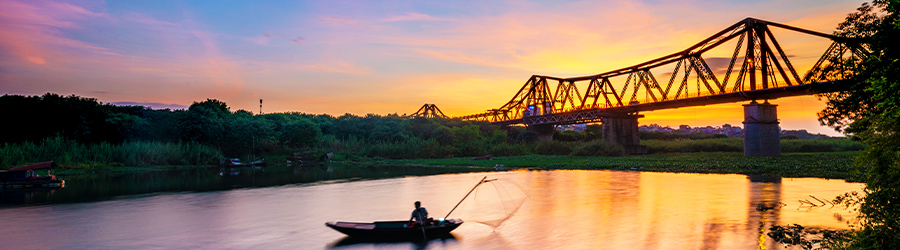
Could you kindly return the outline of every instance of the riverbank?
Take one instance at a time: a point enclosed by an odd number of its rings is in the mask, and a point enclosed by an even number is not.
[[[353,161],[331,161],[325,165],[380,167],[390,166],[405,167],[453,167],[453,172],[459,172],[459,167],[467,167],[473,172],[523,169],[538,170],[576,169],[587,170],[616,170],[660,172],[738,174],[786,177],[813,177],[856,181],[861,180],[854,174],[852,162],[859,152],[795,153],[786,153],[781,156],[761,157],[745,157],[742,153],[730,152],[713,152],[711,153],[676,153],[620,156],[616,157],[596,156],[570,156],[536,155],[493,157],[489,160],[474,160],[470,157],[435,159],[389,159],[371,158]],[[154,171],[219,166],[181,165],[172,166],[102,166],[98,167],[80,166],[76,168],[64,168],[53,170],[54,174],[62,176],[69,175],[108,172]],[[283,166],[282,161],[269,161],[274,166]]]

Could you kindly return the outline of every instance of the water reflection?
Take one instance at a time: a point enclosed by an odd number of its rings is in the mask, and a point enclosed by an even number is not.
[[[750,202],[748,210],[749,214],[749,219],[748,226],[752,226],[757,225],[755,229],[758,235],[758,249],[770,249],[774,247],[775,242],[771,240],[767,240],[766,230],[774,225],[780,225],[778,210],[782,209],[781,194],[781,178],[763,178],[747,177],[752,181],[749,183],[750,195]]]
[[[369,248],[399,248],[426,249],[430,246],[434,247],[447,248],[459,245],[455,235],[452,234],[444,237],[422,240],[384,240],[362,239],[350,237],[344,237],[328,245],[328,249],[346,249]]]
[[[771,225],[799,224],[815,228],[847,228],[846,222],[835,217],[850,218],[855,214],[837,207],[801,207],[797,200],[834,196],[862,189],[863,184],[811,178],[757,180],[738,175],[651,173],[624,171],[525,171],[455,174],[356,181],[327,181],[314,184],[282,185],[272,187],[229,189],[236,185],[270,185],[295,180],[307,170],[286,169],[277,174],[267,169],[259,172],[242,172],[234,177],[204,177],[178,184],[153,184],[140,190],[189,189],[193,183],[211,183],[227,191],[164,193],[133,195],[96,202],[7,207],[0,209],[0,222],[10,226],[0,227],[0,244],[11,249],[59,248],[106,249],[210,249],[592,249],[770,249],[782,247],[764,234]],[[444,216],[483,175],[520,184],[531,197],[513,217],[496,229],[478,223],[479,206],[464,203],[451,217],[467,221],[448,238],[406,242],[359,242],[324,226],[325,221],[378,221],[407,219],[414,200],[421,200],[432,214]],[[127,177],[116,177],[124,183],[138,183],[166,177]],[[97,178],[97,187],[80,191],[97,192],[117,184],[104,184]],[[392,170],[370,169],[367,174],[389,176]],[[757,210],[762,203],[787,205]],[[308,175],[331,176],[325,168]],[[169,173],[176,176],[193,176],[189,174]],[[209,174],[219,176],[219,168]],[[335,167],[332,173],[343,171]]]
[[[198,167],[152,171],[102,173],[62,176],[67,182],[66,188],[54,189],[0,190],[0,207],[9,206],[98,201],[111,199],[115,197],[163,192],[214,191],[242,188],[263,187],[320,182],[336,180],[347,181],[389,178],[405,176],[415,176],[478,171],[482,169],[459,167],[405,167],[350,165],[333,164],[325,165],[314,165],[255,167]]]

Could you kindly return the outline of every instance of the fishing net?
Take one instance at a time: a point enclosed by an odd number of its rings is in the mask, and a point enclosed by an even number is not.
[[[529,197],[523,188],[514,182],[501,179],[488,179],[488,181],[478,186],[460,205],[458,209],[458,216],[468,222],[474,222],[486,225],[494,229],[500,226],[514,215]]]

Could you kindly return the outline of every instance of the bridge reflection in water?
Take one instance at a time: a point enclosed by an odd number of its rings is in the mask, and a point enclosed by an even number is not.
[[[588,249],[595,247],[612,249],[782,249],[781,245],[765,235],[772,225],[800,224],[807,227],[841,229],[849,228],[843,219],[855,216],[847,210],[829,206],[815,208],[799,207],[798,199],[811,200],[809,195],[830,199],[845,192],[861,190],[863,185],[839,180],[805,179],[770,179],[759,183],[741,175],[680,174],[612,171],[555,171],[539,173],[520,173],[525,177],[517,179],[531,183],[523,185],[544,187],[540,192],[531,190],[532,198],[520,214],[502,227],[502,236],[509,238],[508,247],[517,248],[528,246],[537,249]],[[766,211],[758,211],[757,206],[762,203],[772,205],[780,203],[787,205]],[[476,234],[468,231],[478,231],[470,228],[459,228],[460,234]],[[511,243],[525,240],[524,244]]]
[[[337,181],[256,188],[220,189],[222,184],[236,183],[226,176],[208,180],[187,178],[165,186],[182,186],[197,182],[213,185],[204,192],[163,192],[141,195],[111,197],[98,202],[86,201],[0,208],[0,220],[15,227],[0,227],[0,242],[8,249],[292,249],[373,249],[679,249],[729,249],[780,248],[764,234],[771,225],[800,224],[809,227],[848,228],[842,218],[852,218],[854,214],[836,207],[800,208],[797,200],[811,200],[810,195],[827,199],[851,191],[862,190],[863,184],[811,178],[783,179],[779,182],[754,182],[741,175],[655,173],[626,171],[515,171],[511,172],[469,173],[394,178],[347,182]],[[507,182],[515,182],[530,194],[531,199],[525,202],[514,216],[495,229],[478,223],[477,216],[484,208],[465,202],[451,217],[463,219],[467,222],[453,232],[453,237],[425,242],[356,242],[345,239],[345,235],[325,227],[323,222],[337,220],[362,221],[407,219],[413,202],[420,199],[432,214],[442,216],[454,206],[467,189],[486,175]],[[267,172],[248,176],[242,183],[279,183],[288,173]],[[304,182],[304,171],[329,179],[339,174],[314,168],[295,173]],[[775,203],[780,201],[788,205],[764,212],[755,210],[760,202]],[[113,187],[120,179],[93,178],[99,187]],[[367,178],[382,176],[384,169],[372,169]],[[109,190],[98,188],[79,191],[104,193]],[[491,195],[484,190],[472,195],[479,197]],[[148,178],[143,180],[169,180],[173,178]]]

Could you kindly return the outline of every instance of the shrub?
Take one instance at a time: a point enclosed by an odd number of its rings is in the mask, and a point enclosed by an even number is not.
[[[620,156],[625,154],[625,150],[621,145],[609,143],[599,140],[595,140],[575,147],[571,155],[578,156]]]
[[[405,159],[440,158],[452,156],[454,150],[453,146],[441,145],[435,139],[425,140],[416,138],[412,138],[404,141],[394,142],[389,142],[371,143],[366,145],[364,151],[364,156],[371,157],[393,159]],[[352,156],[353,152],[343,151],[338,154],[348,154]]]
[[[694,140],[688,140],[684,139],[668,141],[666,140],[645,140],[640,143],[648,147],[648,153],[663,153],[686,152],[743,152],[743,140],[740,138],[718,138],[716,139]]]
[[[516,142],[519,143],[532,143],[538,139],[539,133],[534,131],[528,130],[526,130],[519,133],[518,134],[516,138]]]
[[[534,147],[534,153],[538,154],[547,155],[569,155],[572,151],[572,147],[570,143],[555,141],[547,140],[543,140],[536,143]]]
[[[530,154],[530,150],[525,146],[521,144],[510,144],[505,143],[501,144],[494,145],[491,149],[491,154],[498,156],[509,156],[526,155]]]
[[[810,139],[808,140],[782,140],[781,143],[782,152],[829,152],[852,151],[859,151],[864,149],[865,145],[858,142],[847,139]]]
[[[553,139],[559,141],[572,142],[579,141],[583,141],[586,135],[582,132],[574,131],[561,131],[557,130],[555,131],[554,132]]]
[[[114,165],[142,166],[157,165],[199,165],[214,164],[223,157],[218,150],[210,146],[194,142],[180,143],[146,142],[141,141],[127,142],[120,144],[114,144],[103,142],[96,144],[84,144],[61,137],[51,137],[43,140],[38,144],[27,142],[16,144],[4,144],[0,149],[0,168],[8,168],[43,161],[54,161],[63,166],[86,165],[101,165],[105,166]]]

